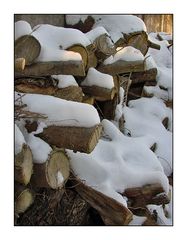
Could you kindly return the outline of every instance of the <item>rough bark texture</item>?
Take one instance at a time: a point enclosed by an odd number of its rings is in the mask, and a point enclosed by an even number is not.
[[[14,177],[16,181],[24,185],[26,185],[29,183],[33,170],[33,162],[32,153],[29,147],[25,144],[23,144],[21,152],[19,153],[15,156],[14,171]]]
[[[128,225],[128,224],[132,219],[132,212],[127,208],[119,203],[115,200],[101,193],[86,185],[79,180],[77,179],[78,180],[74,180],[76,190],[82,197],[84,199],[94,208],[99,212],[102,217],[103,221],[108,225]]]
[[[73,149],[71,150],[78,151],[88,153],[92,152],[92,151],[95,147],[101,135],[102,127],[101,125],[97,125],[97,126],[89,128],[79,127],[72,127],[54,126],[50,126],[46,128],[44,128],[43,132],[37,135],[38,136],[42,138],[43,140],[52,145],[62,148]]]
[[[66,75],[85,76],[85,72],[84,65],[82,61],[64,61],[60,62],[38,62],[28,66],[27,65],[23,71],[16,72],[15,76],[46,76],[63,74]]]
[[[142,72],[133,72],[131,75],[132,84],[143,82],[154,81],[156,80],[157,70],[156,68],[151,68],[153,69],[146,70]]]
[[[37,191],[34,203],[32,205],[27,211],[18,218],[15,224],[17,225],[26,226],[46,226],[53,225],[53,222],[54,224],[56,218],[56,214],[55,210],[59,203],[64,193],[64,188],[58,190],[46,189],[41,188]]]
[[[48,158],[45,163],[40,164],[36,163],[34,165],[34,169],[33,174],[31,180],[32,185],[36,187],[43,187],[55,189],[62,188],[65,184],[69,176],[70,172],[69,160],[67,156],[64,151],[59,149],[60,150],[53,150],[50,154]],[[59,179],[58,177],[59,173],[62,177],[63,175],[63,180]]]
[[[41,48],[39,41],[34,37],[31,35],[25,35],[23,36],[22,36],[15,41],[15,58],[24,58],[25,60],[25,64],[28,65],[32,64],[37,57],[39,56]]]
[[[82,86],[82,88],[83,92],[95,98],[96,100],[101,101],[112,100],[114,97],[116,93],[116,89],[114,88],[110,89],[102,87],[96,86]]]
[[[105,73],[112,75],[120,74],[124,73],[133,72],[137,72],[144,71],[144,62],[142,61],[124,61],[120,60],[116,62],[111,64],[106,64],[108,65],[101,64],[98,68],[99,71]]]

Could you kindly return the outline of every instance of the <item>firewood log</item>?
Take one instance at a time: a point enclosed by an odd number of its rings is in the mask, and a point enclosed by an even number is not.
[[[148,41],[148,46],[151,48],[155,49],[160,50],[161,46],[160,48],[160,45],[150,41],[149,39]]]
[[[135,72],[139,72],[144,71],[144,61],[139,60],[137,61],[126,61],[120,60],[110,64],[105,65],[103,64],[99,65],[98,69],[97,69],[98,71],[112,75],[120,74],[122,73]]]
[[[96,67],[98,63],[97,58],[95,54],[95,46],[92,44],[86,47],[87,48],[88,56],[88,63],[86,69],[87,70],[92,67],[95,68],[96,68]]]
[[[156,79],[157,73],[157,69],[155,68],[151,68],[153,69],[146,70],[142,72],[134,72],[131,74],[132,84],[133,86],[133,84],[142,82],[155,81]]]
[[[110,41],[111,41],[108,35],[107,34],[103,34],[101,35],[95,39],[94,44],[96,47],[96,49],[95,54],[98,60],[98,62],[101,62],[110,56],[115,54],[116,53],[116,49],[114,45],[112,45]]]
[[[132,219],[133,214],[130,210],[115,200],[107,196],[100,192],[93,189],[82,182],[77,178],[73,181],[76,190],[81,196],[84,199],[94,208],[98,211],[106,225],[128,225],[128,224]]]
[[[14,191],[14,199],[15,207],[14,209],[15,215],[19,215],[19,214],[23,213],[30,207],[34,200],[34,195],[32,191],[28,188],[27,188],[20,184],[16,183],[15,182]]]
[[[18,218],[16,223],[17,225],[26,226],[46,226],[53,225],[56,219],[57,213],[55,210],[58,208],[58,205],[65,191],[65,189],[64,188],[56,190],[44,188],[39,188],[37,192],[36,191],[36,196],[33,204]]]
[[[27,65],[23,71],[17,71],[15,74],[16,77],[27,76],[46,76],[63,74],[66,75],[85,76],[85,70],[84,66],[83,61],[55,61],[51,62],[38,62],[28,66]]]
[[[89,55],[86,47],[83,46],[79,44],[76,44],[72,46],[66,49],[66,50],[76,52],[80,54],[81,55],[85,70],[87,68],[88,64],[88,60],[89,56],[87,55]]]
[[[48,158],[45,163],[34,163],[34,165],[33,174],[31,180],[31,184],[35,187],[42,187],[55,189],[62,188],[65,184],[69,176],[70,170],[69,164],[69,160],[63,150],[57,149],[59,150],[53,150],[50,154]]]
[[[22,36],[15,41],[15,58],[25,58],[25,64],[28,65],[32,64],[37,57],[39,56],[41,48],[41,46],[39,42],[34,36],[30,35],[25,35],[23,36]]]
[[[15,61],[15,66],[14,64],[15,71],[20,71],[24,70],[25,66],[25,58],[16,58]]]
[[[83,103],[87,103],[88,104],[93,105],[95,100],[94,97],[88,96],[89,95],[84,95],[82,101]]]
[[[15,90],[18,92],[27,93],[31,93],[40,94],[49,95],[63,99],[68,100],[79,102],[82,102],[83,93],[81,88],[77,86],[70,86],[63,88],[58,88],[57,85],[54,85],[52,80],[50,85],[49,82],[51,81],[46,81],[49,79],[43,78],[22,78],[20,79],[16,79],[15,82]]]
[[[17,153],[15,157],[15,161],[14,166],[15,164],[14,171],[15,180],[20,183],[26,185],[30,182],[30,180],[33,170],[33,162],[32,153],[29,147],[25,144],[23,144],[21,152]]]
[[[52,145],[56,145],[54,146],[75,150],[73,151],[78,151],[88,153],[92,152],[96,145],[101,135],[102,127],[101,125],[97,125],[95,126],[90,128],[80,127],[76,127],[68,126],[70,127],[62,126],[49,126],[46,128],[44,128],[43,132],[36,135],[40,137],[49,144]]]
[[[84,93],[94,97],[96,100],[101,101],[112,100],[114,97],[116,93],[116,89],[114,88],[110,89],[102,87],[96,86],[82,86],[82,89]]]

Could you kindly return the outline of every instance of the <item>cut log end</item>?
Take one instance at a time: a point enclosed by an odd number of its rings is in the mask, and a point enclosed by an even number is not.
[[[69,176],[70,170],[69,164],[69,160],[63,150],[54,150],[50,155],[48,160],[45,163],[41,164],[34,164],[34,173],[32,177],[31,183],[36,187],[44,187],[48,188],[57,189],[64,187],[65,184]]]
[[[24,143],[21,152],[16,155],[15,158],[15,180],[20,183],[26,185],[29,183],[33,170],[33,166],[32,153],[29,147],[25,144]]]
[[[34,201],[34,196],[30,189],[26,188],[22,187],[24,186],[18,185],[16,183],[15,190],[15,215],[18,215],[25,212],[30,206]]]
[[[19,58],[15,59],[15,71],[23,71],[25,67],[26,62],[25,59],[26,58]]]

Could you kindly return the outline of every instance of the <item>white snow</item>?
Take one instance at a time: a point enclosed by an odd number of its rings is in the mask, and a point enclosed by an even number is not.
[[[19,94],[22,95],[22,102],[28,106],[24,109],[31,111],[32,112],[40,113],[48,116],[48,118],[43,120],[43,121],[47,126],[51,125],[62,126],[67,126],[88,127],[92,127],[100,123],[100,119],[97,111],[92,105],[77,102],[69,101],[57,98],[52,96],[36,94]]]
[[[157,68],[157,65],[155,61],[152,56],[148,55],[146,55],[145,62],[145,70],[148,70],[153,68]]]
[[[144,23],[141,19],[136,16],[130,15],[90,15],[95,19],[95,23],[93,27],[94,28],[99,26],[103,26],[110,35],[113,41],[115,42],[121,38],[123,38],[123,34],[128,34],[133,32],[142,31],[146,31],[146,27]]]
[[[167,178],[164,173],[161,165],[154,153],[149,148],[155,141],[150,137],[145,137],[131,138],[124,136],[109,120],[103,120],[102,123],[105,135],[112,140],[101,139],[91,154],[87,154],[78,152],[76,153],[70,150],[66,150],[69,156],[72,169],[77,174],[80,179],[85,180],[86,184],[114,199],[126,206],[126,200],[119,193],[124,191],[126,188],[142,186],[148,184],[155,183],[159,183],[162,185],[166,192],[168,192],[169,187]]]
[[[151,94],[151,96],[154,96],[160,99],[167,100],[169,99],[169,95],[168,92],[160,88],[159,85],[155,85],[157,86],[144,86],[145,91],[149,94]]]
[[[68,15],[67,13],[66,18],[66,23],[70,25],[75,25],[76,24],[80,21],[84,22],[88,16],[89,15],[82,15],[84,14],[78,15],[74,14],[72,15]]]
[[[95,39],[100,36],[105,34],[109,36],[109,34],[104,27],[100,26],[101,27],[97,27],[86,33],[87,38],[92,42],[94,42]]]
[[[59,171],[58,171],[56,176],[57,180],[57,185],[60,186],[61,186],[64,181],[64,179],[63,174]]]
[[[20,152],[21,152],[23,144],[26,144],[24,137],[21,131],[17,125],[15,123],[15,155],[19,153]]]
[[[157,145],[155,153],[158,157],[158,161],[160,161],[164,169],[166,175],[169,176],[172,172],[172,134],[170,131],[166,130],[162,123],[163,117],[169,117],[169,121],[171,121],[171,110],[165,106],[161,99],[154,98],[142,98],[135,100],[129,102],[129,107],[124,107],[125,127],[129,131],[130,129],[131,136],[135,137],[148,136],[152,136]]]
[[[27,139],[27,143],[31,149],[33,156],[33,162],[36,163],[41,164],[46,162],[48,158],[48,156],[52,150],[52,149],[46,142],[41,139],[37,137],[35,137],[33,133],[29,133]]]
[[[58,88],[65,88],[71,86],[78,86],[78,85],[75,79],[72,75],[53,75],[50,77],[54,77],[53,78],[58,80]]]
[[[87,75],[83,82],[80,84],[83,86],[97,86],[106,88],[111,89],[114,87],[113,77],[111,75],[102,73],[93,68],[89,68]]]
[[[140,51],[140,50],[133,48],[135,47],[127,46],[129,47],[125,47],[120,50],[113,56],[111,56],[104,61],[104,63],[105,65],[114,63],[115,62],[120,60],[127,61],[140,61],[138,60],[142,61],[144,60],[144,56],[143,55]]]
[[[132,226],[139,226],[143,224],[147,218],[145,217],[144,217],[133,215],[133,217],[132,221],[127,225]]]
[[[85,35],[80,31],[76,29],[67,28],[59,27],[47,24],[42,24],[34,27],[32,35],[40,42],[41,46],[41,51],[39,56],[36,61],[62,61],[75,60],[79,61],[82,59],[80,54],[70,51],[65,51],[67,48],[75,44],[80,44],[84,46],[91,44],[91,43]]]
[[[29,23],[25,21],[21,20],[19,22],[18,20],[15,24],[15,40],[24,35],[28,35],[31,34],[32,30],[32,29]]]

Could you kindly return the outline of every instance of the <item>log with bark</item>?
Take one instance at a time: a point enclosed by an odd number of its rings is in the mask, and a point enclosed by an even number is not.
[[[65,189],[64,188],[56,190],[43,188],[40,188],[36,193],[35,199],[33,204],[17,219],[16,224],[16,225],[27,226],[46,226],[53,225],[53,224],[56,220],[56,209],[65,191]]]
[[[79,102],[82,102],[83,94],[82,89],[78,86],[74,86],[74,85],[63,88],[58,88],[57,83],[58,85],[58,80],[56,81],[50,77],[49,78],[45,77],[32,78],[28,78],[22,77],[24,78],[19,78],[15,80],[15,90],[18,92],[27,93],[31,93],[49,95],[63,99],[68,100]]]
[[[168,196],[164,193],[164,190],[160,184],[150,184],[142,187],[130,188],[126,189],[123,195],[127,197],[129,201],[128,204],[128,206],[133,207],[146,207],[147,204],[154,204],[158,205],[163,204],[168,204],[170,200],[169,200]]]
[[[101,35],[94,40],[94,44],[96,47],[96,49],[95,54],[98,60],[98,62],[101,62],[110,56],[115,54],[116,52],[116,47],[112,44],[111,40],[107,34],[103,34]]]
[[[132,85],[136,83],[144,82],[155,81],[156,79],[157,73],[157,69],[155,68],[151,68],[153,69],[146,70],[142,72],[134,72],[131,74],[132,84]]]
[[[15,60],[14,67],[15,71],[23,71],[25,67],[25,62],[26,64],[25,58],[16,58]]]
[[[28,188],[20,184],[15,182],[14,187],[14,205],[15,203],[14,209],[15,217],[19,216],[19,214],[21,214],[25,212],[31,205],[34,201],[34,195],[33,191],[32,191]]]
[[[123,38],[121,38],[115,43],[116,47],[116,48],[121,47],[131,46],[139,50],[140,50],[143,55],[146,55],[147,52],[149,47],[148,44],[148,36],[146,32],[142,31],[137,31],[139,32],[134,32],[127,34],[123,34]]]
[[[22,36],[15,41],[15,50],[14,48],[15,54],[15,59],[18,58],[24,58],[25,60],[25,64],[28,65],[32,64],[39,55],[41,50],[41,46],[39,42],[34,36],[30,35],[25,35],[23,36]]]
[[[103,64],[99,65],[98,70],[98,71],[112,75],[120,74],[124,73],[135,72],[139,72],[144,71],[144,61],[139,60],[137,61],[127,61],[119,60],[115,62],[114,63],[105,65]]]
[[[21,152],[15,155],[14,172],[14,176],[16,181],[22,184],[26,185],[30,182],[31,176],[33,172],[33,162],[32,153],[28,145],[24,144],[23,144]]]
[[[101,135],[102,130],[102,126],[100,125],[96,125],[96,126],[88,128],[83,127],[61,126],[49,126],[46,128],[44,128],[43,132],[36,135],[37,136],[38,136],[51,145],[54,145],[58,147],[63,148],[71,149],[75,151],[78,151],[88,153],[92,152],[96,145]]]
[[[160,50],[161,46],[160,48],[160,45],[153,42],[149,40],[148,41],[148,46],[151,48],[155,49]]]
[[[72,60],[68,61],[61,61],[45,62],[41,62],[33,63],[32,65],[28,66],[27,65],[23,71],[17,71],[15,74],[16,77],[27,76],[33,77],[34,76],[44,76],[57,75],[61,74],[68,75],[81,76],[85,76],[85,70],[84,66],[83,61],[75,61]]]
[[[91,104],[89,105],[94,105],[95,100],[94,97],[86,95],[84,95],[82,101],[84,103]]]
[[[72,180],[76,190],[80,195],[83,199],[84,199],[94,208],[98,211],[106,225],[128,225],[131,220],[133,215],[131,211],[127,208],[115,200],[92,188],[83,183],[80,179],[76,178],[75,180]]]
[[[92,44],[86,47],[87,48],[88,56],[88,62],[86,70],[87,70],[92,67],[95,68],[96,68],[96,67],[98,63],[97,56],[96,58],[95,51],[95,46]]]
[[[62,188],[63,188],[66,182],[69,177],[70,171],[69,160],[67,156],[64,151],[60,149],[56,149],[51,152],[46,162],[42,163],[34,163],[33,174],[31,179],[31,183],[33,186],[42,188],[42,187],[55,189]]]
[[[91,96],[98,101],[103,101],[112,100],[114,97],[116,93],[116,89],[114,88],[110,89],[102,87],[96,86],[82,86],[82,89],[84,93],[90,96]]]

